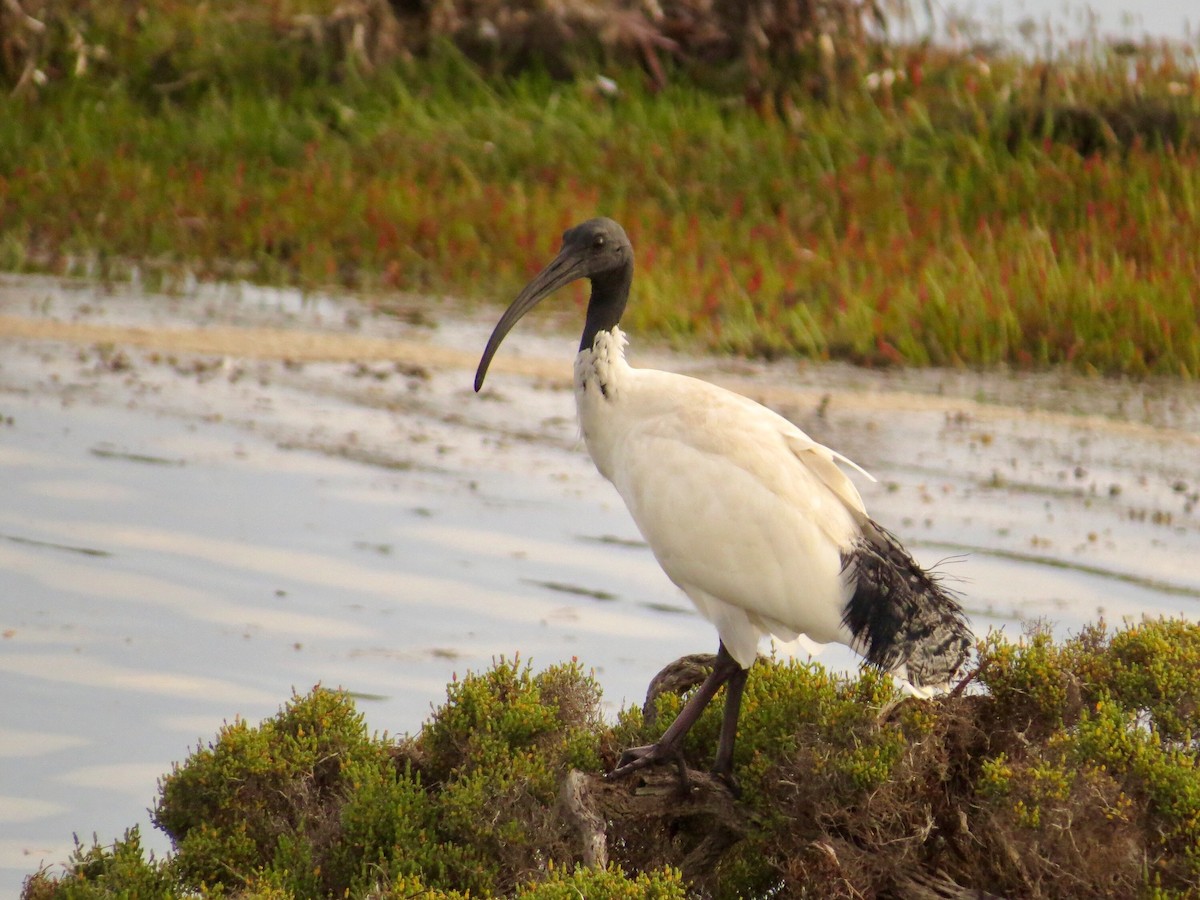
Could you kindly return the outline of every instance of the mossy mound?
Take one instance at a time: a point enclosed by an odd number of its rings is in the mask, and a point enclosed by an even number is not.
[[[539,671],[505,660],[450,685],[447,701],[417,735],[399,740],[369,735],[349,696],[319,688],[291,700],[277,716],[255,727],[235,722],[163,779],[153,821],[172,838],[176,851],[164,860],[145,859],[136,829],[111,846],[79,847],[63,878],[40,873],[27,880],[25,898],[228,896],[264,898],[513,896],[518,897],[1078,897],[1193,896],[1200,887],[1200,774],[1196,766],[1200,710],[1200,625],[1163,619],[1111,632],[1098,625],[1061,644],[1040,631],[1015,644],[994,636],[982,643],[973,685],[928,702],[906,697],[877,672],[838,677],[813,664],[763,660],[749,677],[736,756],[739,792],[699,771],[709,762],[719,726],[719,702],[698,724],[686,746],[687,789],[670,766],[615,784],[603,779],[622,747],[654,739],[681,699],[671,691],[605,725],[599,714],[599,687],[577,664]],[[679,671],[698,669],[693,657]]]

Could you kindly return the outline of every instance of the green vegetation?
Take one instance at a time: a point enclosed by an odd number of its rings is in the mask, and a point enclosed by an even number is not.
[[[1195,51],[1089,44],[1061,61],[1043,62],[873,41],[863,25],[875,6],[850,0],[771,5],[761,22],[740,1],[715,3],[706,22],[666,1],[662,20],[604,4],[319,2],[103,3],[93,0],[12,0],[0,7],[0,161],[0,267],[125,278],[135,264],[149,283],[170,286],[182,274],[388,291],[444,292],[503,302],[554,253],[563,228],[598,213],[624,222],[640,253],[631,327],[685,343],[745,354],[835,357],[869,364],[1071,366],[1108,373],[1200,375],[1200,327],[1195,297],[1200,271],[1200,86]],[[616,94],[595,77],[612,76]]]
[[[599,718],[599,688],[576,664],[539,671],[505,660],[450,685],[446,701],[417,735],[398,740],[368,735],[348,696],[319,688],[291,700],[277,716],[255,727],[234,722],[162,780],[153,818],[176,848],[165,860],[145,859],[135,829],[110,846],[79,847],[64,877],[39,872],[26,883],[25,899],[220,896],[255,898],[509,896],[540,900],[577,897],[958,896],[967,888],[1013,897],[1185,897],[1200,890],[1200,625],[1160,619],[1110,633],[1101,625],[1059,644],[1040,631],[1015,644],[993,637],[982,644],[974,685],[930,701],[902,697],[888,679],[868,670],[847,679],[810,664],[761,660],[749,677],[736,756],[740,794],[689,768],[691,791],[681,792],[678,772],[669,767],[614,785],[601,778],[624,746],[653,739],[661,728],[630,707],[610,726]],[[708,763],[719,726],[720,703],[708,710],[684,749],[689,767]],[[582,777],[604,851],[597,855],[564,788]],[[660,722],[675,711],[681,698],[667,693],[650,706]]]

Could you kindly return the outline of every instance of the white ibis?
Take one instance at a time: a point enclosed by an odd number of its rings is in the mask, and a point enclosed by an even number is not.
[[[964,665],[973,639],[960,605],[888,532],[869,517],[858,491],[838,463],[863,471],[845,457],[816,442],[789,421],[745,397],[689,376],[628,366],[624,356],[626,339],[618,326],[629,297],[634,269],[632,246],[623,228],[611,219],[597,217],[566,231],[559,255],[526,286],[500,318],[484,350],[474,382],[478,392],[498,346],[517,321],[548,295],[576,279],[589,278],[591,291],[582,338],[574,366],[574,390],[585,445],[599,472],[615,486],[664,571],[716,628],[720,641],[715,666],[656,744],[626,750],[610,777],[621,777],[659,760],[678,759],[681,740],[723,684],[727,702],[713,771],[729,779],[741,695],[761,638],[769,634],[788,641],[802,633],[817,641],[846,643],[878,668],[898,674],[917,688],[947,684]]]

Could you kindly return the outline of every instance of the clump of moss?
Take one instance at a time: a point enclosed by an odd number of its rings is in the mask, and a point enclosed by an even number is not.
[[[446,702],[416,736],[399,741],[368,735],[348,696],[317,688],[257,727],[234,722],[164,779],[154,817],[177,848],[166,860],[144,859],[136,829],[110,847],[78,848],[64,878],[39,873],[26,883],[26,899],[233,895],[264,900],[342,896],[455,898],[498,895],[545,900],[570,897],[953,896],[976,890],[1021,897],[1194,896],[1200,885],[1200,625],[1160,619],[1110,633],[1102,624],[1060,643],[1038,630],[1016,644],[994,635],[981,643],[974,686],[927,701],[904,696],[889,679],[867,669],[855,676],[833,675],[817,665],[767,660],[754,667],[747,685],[735,758],[737,791],[706,775],[720,725],[720,701],[707,711],[686,741],[682,770],[661,766],[615,784],[602,777],[622,747],[654,740],[684,698],[668,693],[650,703],[650,716],[630,707],[612,727],[600,720],[598,685],[574,663],[537,672],[507,659],[450,685]]]

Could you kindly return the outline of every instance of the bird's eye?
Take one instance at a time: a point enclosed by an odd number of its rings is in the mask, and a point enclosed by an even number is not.
[[[596,235],[593,240],[593,249],[601,249],[605,244],[605,239],[603,235]]]

